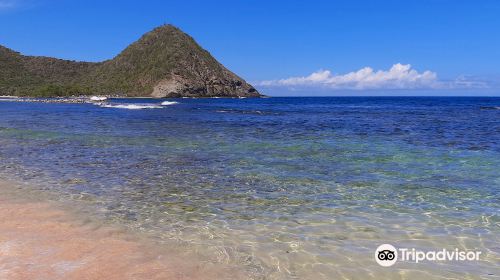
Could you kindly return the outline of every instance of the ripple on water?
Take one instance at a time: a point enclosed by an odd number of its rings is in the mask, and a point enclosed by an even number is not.
[[[196,253],[208,262],[238,265],[254,278],[266,276],[271,279],[330,279],[335,278],[421,279],[418,277],[478,278],[488,273],[498,275],[499,221],[498,208],[500,180],[496,167],[500,165],[499,148],[493,143],[487,143],[479,150],[469,149],[477,139],[475,135],[486,135],[499,126],[498,121],[483,128],[479,122],[487,118],[470,108],[458,114],[452,105],[445,117],[432,108],[394,107],[384,105],[350,108],[323,104],[316,110],[291,104],[238,104],[217,100],[217,110],[229,110],[228,114],[213,114],[215,105],[195,100],[164,110],[139,110],[132,113],[121,110],[107,110],[81,105],[63,105],[41,116],[30,115],[27,107],[5,113],[0,121],[0,158],[0,176],[20,179],[33,187],[55,194],[54,199],[79,201],[88,207],[89,213],[144,233],[173,247]],[[373,251],[381,242],[422,249],[449,248],[478,249],[485,251],[483,262],[468,264],[444,263],[402,264],[390,271],[380,268],[372,259]],[[459,132],[448,128],[459,121],[462,127]],[[438,117],[445,118],[439,125],[431,121]],[[396,125],[402,127],[397,134],[393,134]],[[61,122],[61,115],[71,116]],[[19,122],[19,115],[27,121]]]

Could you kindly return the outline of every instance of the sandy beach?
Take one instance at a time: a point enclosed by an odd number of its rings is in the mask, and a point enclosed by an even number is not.
[[[42,201],[32,201],[21,197],[17,197],[4,190],[12,187],[5,183],[0,183],[0,279],[14,280],[19,279],[211,279],[232,278],[233,272],[218,267],[202,266],[195,261],[182,258],[178,256],[170,256],[161,249],[130,234],[123,230],[86,221],[51,203]]]

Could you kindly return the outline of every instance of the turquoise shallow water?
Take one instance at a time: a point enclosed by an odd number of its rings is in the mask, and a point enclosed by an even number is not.
[[[209,263],[223,263],[242,268],[251,279],[419,279],[423,277],[441,279],[494,279],[500,277],[500,192],[500,98],[272,98],[268,99],[181,99],[159,109],[160,100],[114,99],[107,108],[89,104],[53,104],[0,101],[0,176],[25,182],[64,201],[79,201],[103,219],[144,233],[181,251],[193,252]],[[477,262],[399,263],[390,268],[379,267],[372,256],[376,247],[384,243],[425,250],[452,249],[482,250],[483,257]],[[146,104],[143,110],[127,110],[125,105],[133,104]]]

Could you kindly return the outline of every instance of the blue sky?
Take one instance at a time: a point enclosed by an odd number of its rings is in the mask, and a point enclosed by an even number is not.
[[[191,35],[206,49],[231,70],[254,84],[263,91],[276,95],[345,95],[382,94],[405,95],[412,94],[499,95],[500,65],[500,1],[492,0],[463,1],[459,0],[315,1],[252,1],[248,0],[180,1],[0,0],[0,44],[29,55],[43,55],[75,60],[98,61],[113,57],[144,33],[163,23],[172,23]]]

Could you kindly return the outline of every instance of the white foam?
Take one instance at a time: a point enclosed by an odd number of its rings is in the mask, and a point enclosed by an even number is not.
[[[110,108],[127,109],[132,110],[151,109],[160,109],[164,107],[156,105],[140,104],[101,104],[100,107],[106,108]]]
[[[89,99],[92,101],[103,101],[107,100],[107,97],[101,96],[93,96]]]
[[[162,106],[166,106],[178,104],[178,102],[172,101],[165,101],[161,103]]]

